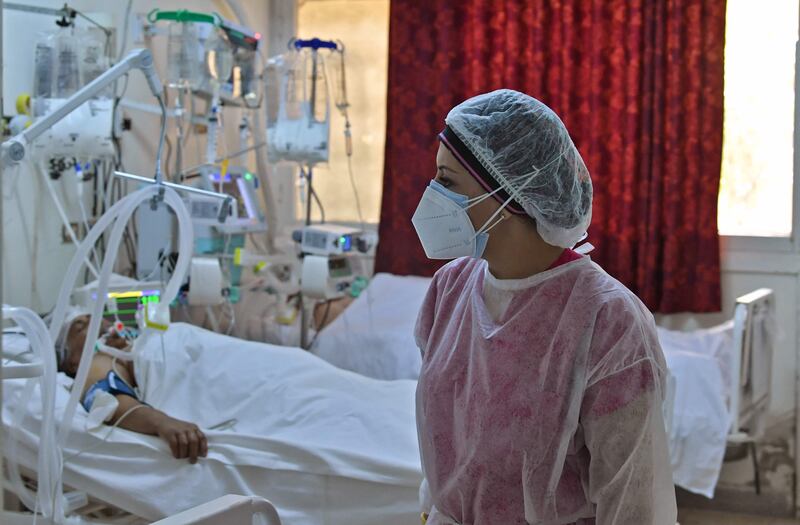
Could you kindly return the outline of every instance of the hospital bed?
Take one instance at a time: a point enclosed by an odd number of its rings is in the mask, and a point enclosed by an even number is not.
[[[709,329],[681,332],[658,328],[659,339],[670,371],[665,398],[664,417],[669,436],[675,485],[711,498],[718,479],[727,444],[747,444],[755,461],[755,446],[761,435],[770,394],[772,353],[772,325],[774,317],[774,297],[771,290],[762,289],[737,298],[733,320]],[[417,378],[422,360],[413,338],[414,323],[430,281],[426,278],[377,274],[366,291],[339,316],[321,331],[312,352],[336,366],[381,379]],[[757,465],[754,465],[758,490]]]
[[[676,468],[676,457],[679,440],[685,440],[694,451],[682,450],[696,461],[703,462],[703,451],[720,463],[724,452],[719,436],[722,427],[718,425],[713,440],[706,438],[713,446],[709,447],[700,440],[692,437],[691,426],[708,426],[709,418],[726,423],[724,441],[726,445],[745,445],[753,463],[755,493],[760,493],[757,444],[763,435],[771,391],[771,375],[774,339],[775,307],[773,290],[760,289],[737,298],[732,320],[712,328],[687,332],[672,331],[658,328],[659,338],[671,372],[678,370],[682,381],[676,392],[675,415],[680,414],[684,428],[672,427],[670,439],[676,477],[698,475],[706,480],[697,483],[708,486],[706,490],[693,490],[711,498],[719,469],[704,472],[700,469]],[[708,359],[716,365],[722,385],[717,387],[713,369],[704,374],[699,371]],[[698,399],[705,400],[705,406],[711,410],[698,410]],[[689,364],[696,369],[682,366],[685,356],[690,356]],[[693,483],[684,479],[678,485],[692,487]]]
[[[265,497],[275,505],[283,525],[349,524],[403,524],[418,521],[418,487],[422,480],[414,416],[415,381],[379,381],[337,368],[300,349],[247,342],[209,332],[194,326],[175,322],[162,338],[149,339],[137,353],[136,374],[144,399],[173,417],[196,423],[204,430],[209,442],[209,455],[194,465],[172,458],[167,446],[158,438],[106,426],[90,429],[86,412],[78,409],[64,453],[64,490],[87,493],[89,504],[77,512],[101,523],[150,523],[228,494]],[[21,440],[16,459],[34,481],[41,414],[36,392],[28,405],[28,416],[19,428],[11,428],[10,409],[23,387],[22,379],[3,381],[3,431],[15,433]],[[66,405],[71,379],[60,373],[55,405],[58,418]],[[19,334],[4,334],[4,352],[26,353],[27,341]]]

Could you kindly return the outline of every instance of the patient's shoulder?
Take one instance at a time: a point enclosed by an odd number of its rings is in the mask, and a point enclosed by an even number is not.
[[[113,358],[107,354],[99,353],[95,353],[92,359],[86,383],[84,387],[84,393],[94,384],[105,379],[109,372],[113,370],[126,382],[131,385],[135,384],[127,366],[118,361],[116,367],[114,367]]]

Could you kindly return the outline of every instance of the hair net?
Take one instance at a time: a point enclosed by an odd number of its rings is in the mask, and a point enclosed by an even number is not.
[[[547,243],[563,247],[572,247],[583,237],[591,220],[592,185],[589,173],[563,122],[548,106],[530,96],[513,90],[502,89],[468,99],[451,110],[446,118],[446,123],[502,188],[520,204],[528,215],[535,219],[538,232]]]

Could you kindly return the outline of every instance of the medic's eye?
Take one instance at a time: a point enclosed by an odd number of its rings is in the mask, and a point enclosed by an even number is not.
[[[450,187],[453,183],[452,179],[451,179],[446,175],[444,173],[441,168],[440,168],[438,172],[437,173],[436,180],[441,184],[446,187]]]

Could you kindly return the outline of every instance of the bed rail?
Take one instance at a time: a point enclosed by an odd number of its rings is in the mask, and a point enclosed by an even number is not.
[[[274,506],[268,501],[260,497],[231,495],[227,495],[154,523],[153,525],[211,525],[223,523],[234,525],[238,524],[247,525],[258,523],[266,525],[282,525]]]
[[[774,295],[772,290],[764,288],[747,294],[738,298],[734,313],[733,351],[731,353],[731,395],[730,404],[731,424],[727,440],[729,445],[745,445],[751,457],[754,475],[754,486],[756,494],[761,493],[757,443],[764,433],[765,418],[771,395],[771,374],[774,338],[775,312]]]
[[[771,372],[774,338],[774,317],[775,313],[774,294],[772,290],[763,288],[742,296],[737,299],[734,315],[733,351],[731,355],[731,378],[732,382],[730,406],[731,424],[728,441],[734,443],[743,443],[758,439],[763,433],[764,415],[770,401],[771,385]]]

